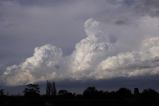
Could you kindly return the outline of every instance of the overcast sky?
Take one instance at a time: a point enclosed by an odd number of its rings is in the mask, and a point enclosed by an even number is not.
[[[155,79],[159,74],[159,0],[0,0],[0,83],[6,85],[12,85],[10,86],[21,85],[31,83],[42,82],[48,80],[62,81],[66,79],[74,81],[87,81],[92,80],[97,81],[104,80],[108,80],[112,83],[110,79],[124,78],[129,79],[142,77],[142,80],[148,78]]]

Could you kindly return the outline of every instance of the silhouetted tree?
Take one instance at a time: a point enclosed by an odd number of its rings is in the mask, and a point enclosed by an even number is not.
[[[122,105],[141,104],[149,104],[153,105],[155,104],[159,104],[159,93],[152,89],[146,89],[142,91],[144,92],[139,92],[139,90],[138,88],[134,88],[134,95],[139,95],[137,96],[133,96],[130,90],[126,88],[120,88],[119,90],[110,92],[108,91],[97,90],[95,87],[88,87],[88,88],[84,90],[83,94],[84,95],[80,94],[77,95],[73,93],[66,90],[59,90],[58,95],[55,96],[57,97],[47,96],[49,97],[44,96],[38,97],[36,96],[40,96],[40,90],[39,85],[35,84],[28,84],[30,85],[26,85],[26,87],[24,90],[24,95],[28,97],[24,97],[17,95],[10,96],[5,94],[5,96],[3,96],[4,94],[4,90],[2,89],[0,89],[0,106],[3,105],[1,106],[19,105],[27,105],[34,106],[32,105],[43,106],[43,105],[47,106],[58,105],[56,106],[73,105],[86,105],[97,106],[101,104],[105,106],[114,105]],[[47,86],[46,91],[49,95],[52,95],[52,89],[56,88],[54,83],[47,82]]]
[[[158,96],[158,94],[155,90],[151,89],[145,89],[144,91],[143,89],[142,96],[150,98],[150,97],[154,97]]]
[[[62,97],[72,97],[76,95],[72,93],[67,91],[68,90],[59,90],[58,95]]]
[[[52,82],[52,87],[51,94],[52,96],[56,96],[56,87],[55,82]]]
[[[46,95],[49,96],[56,96],[56,87],[55,82],[52,82],[52,83],[48,81],[47,80],[46,89]]]
[[[29,84],[27,85],[26,86],[26,87],[23,92],[24,92],[24,95],[27,96],[39,96],[40,94],[40,89],[38,84]]]
[[[66,90],[60,90],[58,93],[58,95],[64,95],[68,94],[68,91]]]
[[[49,96],[51,95],[51,84],[48,80],[46,83],[46,95]]]
[[[138,88],[134,88],[134,95],[137,96],[140,94],[139,91],[139,89]]]
[[[0,89],[0,96],[4,96],[5,94],[4,89]]]
[[[132,91],[126,88],[120,88],[116,93],[117,96],[120,97],[125,97],[123,98],[130,97],[132,95],[131,92]]]
[[[88,97],[93,97],[97,96],[98,91],[97,90],[95,87],[88,87],[85,91],[84,89],[83,96]]]

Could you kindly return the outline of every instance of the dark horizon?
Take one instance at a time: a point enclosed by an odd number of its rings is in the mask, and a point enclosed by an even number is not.
[[[143,77],[125,78],[120,78],[105,80],[98,80],[80,81],[70,80],[60,81],[56,81],[56,86],[58,90],[60,89],[64,89],[75,92],[75,93],[79,93],[83,92],[84,89],[89,86],[97,86],[95,87],[99,90],[105,90],[109,91],[116,90],[120,88],[127,88],[131,90],[133,90],[135,88],[139,88],[140,92],[141,91],[144,89],[149,89],[149,88],[153,89],[157,91],[159,91],[159,87],[155,85],[159,82],[159,80],[158,76],[153,76],[153,78],[151,77]],[[22,85],[16,86],[11,86],[1,85],[0,87],[1,89],[5,89],[11,94],[22,94],[23,89],[24,89],[26,84]],[[42,94],[44,94],[45,93],[46,81],[45,82],[41,82],[35,83],[40,85],[41,89],[40,89]]]
[[[55,82],[47,81],[46,84],[45,91],[47,91],[43,94],[40,93],[40,86],[37,84],[27,84],[23,90],[23,95],[11,95],[3,89],[0,89],[0,105],[4,106],[13,105],[23,105],[23,106],[27,105],[36,106],[34,105],[44,106],[48,106],[59,105],[57,106],[72,105],[82,106],[89,105],[93,106],[106,105],[124,105],[145,104],[149,105],[150,103],[151,105],[158,104],[159,102],[159,92],[155,91],[155,90],[150,88],[148,89],[144,89],[141,91],[137,88],[133,88],[135,89],[131,90],[127,88],[120,88],[116,90],[111,91],[103,90],[99,90],[94,86],[89,86],[83,90],[83,91],[81,94],[66,90],[66,89],[57,90]]]

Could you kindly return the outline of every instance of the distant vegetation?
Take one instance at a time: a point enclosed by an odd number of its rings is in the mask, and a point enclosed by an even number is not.
[[[144,89],[144,90],[140,92],[138,88],[134,88],[134,90],[133,92],[130,90],[126,88],[121,88],[116,91],[109,91],[97,90],[96,87],[92,86],[89,87],[84,90],[82,94],[78,94],[65,90],[61,90],[57,91],[56,87],[55,82],[51,82],[47,81],[46,86],[46,94],[40,95],[40,86],[37,84],[28,84],[23,91],[23,94],[25,95],[14,95],[10,96],[6,93],[4,89],[0,89],[0,106],[9,106],[14,105],[23,106],[27,105],[32,106],[38,105],[39,106],[64,106],[68,105],[77,106],[90,105],[94,106],[115,105],[125,105],[144,104],[146,105],[151,104],[159,104],[159,93],[156,91],[152,89]]]

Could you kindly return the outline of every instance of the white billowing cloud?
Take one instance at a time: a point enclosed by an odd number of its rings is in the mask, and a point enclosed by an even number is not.
[[[90,75],[93,71],[96,66],[97,68],[98,63],[103,59],[104,56],[105,58],[111,46],[110,45],[108,42],[105,42],[104,38],[101,34],[100,27],[100,23],[96,21],[93,19],[88,19],[85,23],[84,28],[85,26],[85,31],[87,35],[87,37],[76,44],[75,50],[71,56],[71,62],[70,67],[73,73],[72,73],[74,78],[77,79],[81,79],[79,78],[86,77],[84,78],[90,77]]]
[[[60,67],[62,56],[63,54],[61,49],[51,45],[48,45],[48,44],[43,46],[35,48],[34,53],[32,57],[28,58],[22,63],[19,65],[15,65],[7,67],[3,77],[6,82],[10,85],[23,84],[40,81],[43,81],[53,79],[58,77],[56,77],[59,73]]]
[[[97,21],[93,19],[89,19],[84,23],[85,30],[87,37],[83,39],[78,43],[76,45],[75,49],[71,55],[69,56],[63,57],[62,54],[62,50],[52,45],[46,45],[39,47],[36,48],[32,57],[28,58],[22,63],[19,65],[8,66],[2,77],[5,82],[10,85],[23,84],[27,83],[36,82],[54,79],[55,80],[59,80],[67,78],[76,79],[80,79],[85,78],[83,79],[88,79],[91,77],[91,73],[95,71],[94,69],[96,68],[98,64],[102,61],[103,57],[106,57],[112,45],[107,42],[105,42],[105,39],[100,30],[100,23]]]
[[[153,47],[157,47],[159,44],[158,40],[159,42],[159,37],[152,37],[152,38],[144,40],[143,43],[143,49],[151,49]]]
[[[28,58],[22,63],[18,65],[8,66],[3,74],[1,78],[4,82],[10,85],[16,85],[36,82],[48,80],[59,80],[68,79],[79,80],[94,79],[98,80],[101,79],[105,79],[119,77],[131,77],[138,76],[155,75],[159,75],[159,42],[159,38],[156,33],[153,37],[148,35],[144,36],[145,33],[143,31],[145,27],[148,33],[146,34],[154,34],[150,32],[157,31],[147,27],[146,26],[142,26],[144,17],[137,24],[135,35],[140,29],[142,29],[139,33],[141,34],[140,38],[144,38],[138,40],[138,45],[137,49],[134,49],[122,52],[125,46],[128,42],[123,42],[126,36],[121,36],[123,34],[128,34],[131,32],[135,31],[135,29],[131,30],[125,30],[120,32],[119,27],[117,35],[119,36],[115,36],[116,42],[111,42],[109,39],[109,35],[112,31],[103,28],[106,28],[101,24],[103,24],[91,18],[86,21],[84,25],[85,30],[87,37],[83,39],[78,43],[76,44],[75,49],[71,55],[67,56],[63,56],[62,50],[52,45],[46,45],[36,48],[32,57]],[[148,19],[146,18],[145,24],[156,20],[155,23],[158,22],[156,18]],[[103,30],[103,29],[107,31],[107,35]],[[113,55],[112,53],[116,50],[116,51]],[[129,44],[128,47],[132,47]],[[118,50],[120,46],[120,52]],[[132,39],[134,42],[136,41]],[[123,27],[126,28],[126,26]]]
[[[155,37],[148,39],[144,40],[141,46],[142,49],[139,51],[128,52],[119,54],[115,56],[109,57],[105,60],[100,63],[97,70],[96,74],[96,78],[99,79],[117,77],[129,77],[133,76],[148,75],[158,75],[159,73],[158,68],[159,70],[159,37]]]
[[[87,20],[86,21],[84,24],[85,31],[88,37],[89,36],[97,36],[101,33],[100,26],[100,22],[97,21],[91,18]]]

